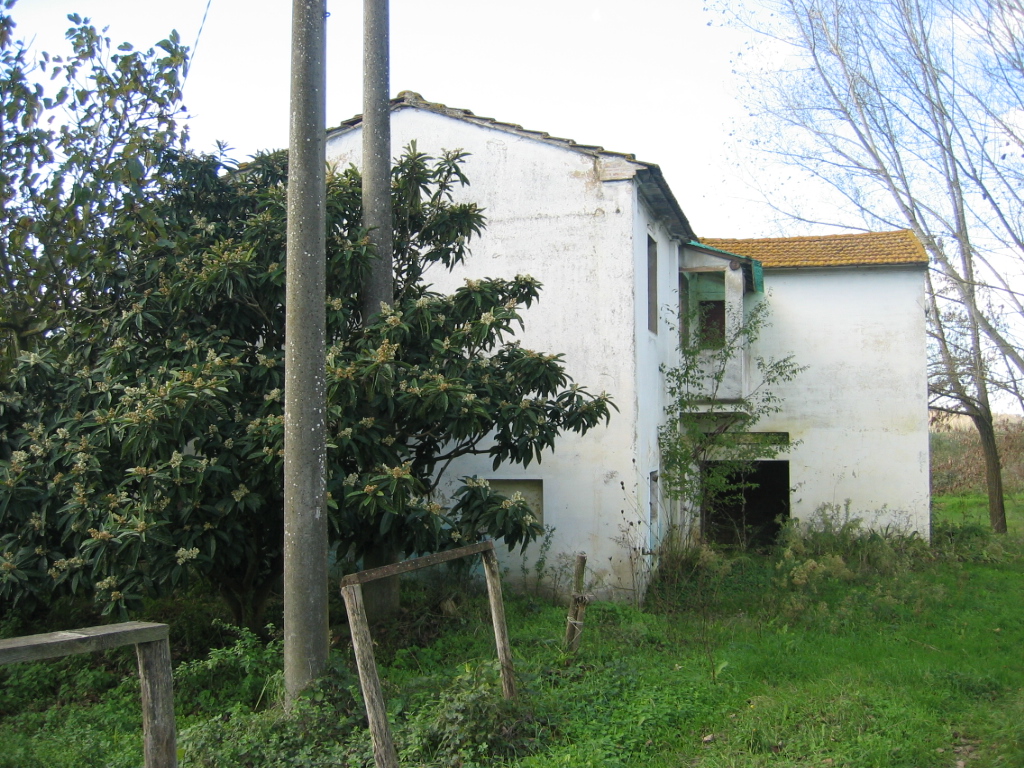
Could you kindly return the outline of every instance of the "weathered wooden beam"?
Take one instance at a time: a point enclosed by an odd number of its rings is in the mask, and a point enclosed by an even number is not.
[[[516,698],[516,690],[514,678],[514,670],[504,610],[499,568],[497,558],[493,548],[483,553],[483,561],[496,643],[497,653],[499,660],[504,699],[509,700]]]
[[[376,768],[399,768],[398,758],[390,731],[373,649],[373,643],[363,602],[361,584],[357,583],[343,586],[341,590],[348,614],[352,641],[371,734]]]
[[[105,650],[126,645],[135,645],[139,667],[143,719],[144,763],[146,768],[177,768],[176,729],[173,702],[172,673],[168,625],[146,622],[126,622],[118,624],[55,632],[0,640],[0,665],[51,659],[78,654]]]
[[[169,639],[165,639],[135,644],[139,668],[143,722],[144,759],[146,768],[177,768],[176,729],[173,701],[173,684]]]
[[[417,570],[482,552],[494,550],[493,540],[487,540],[478,543],[451,550],[411,559],[403,562],[366,570],[345,576],[340,583],[342,587],[365,583],[392,576]]]
[[[89,652],[100,651],[131,644],[149,643],[168,639],[168,627],[164,624],[145,622],[126,622],[118,624],[55,632],[0,640],[0,665],[42,660]]]

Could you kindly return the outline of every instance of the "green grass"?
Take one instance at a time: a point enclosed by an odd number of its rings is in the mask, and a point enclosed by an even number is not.
[[[565,609],[526,596],[508,599],[507,614],[522,696],[514,705],[502,702],[485,602],[480,597],[462,598],[457,616],[442,616],[431,593],[411,591],[417,633],[437,638],[423,647],[393,642],[377,649],[402,766],[456,766],[706,768],[829,766],[856,768],[977,768],[1024,765],[1024,614],[1019,597],[1024,575],[1024,546],[1014,534],[997,540],[976,525],[977,503],[940,498],[936,544],[868,537],[845,527],[790,539],[777,555],[729,557],[709,551],[680,553],[652,591],[649,611],[600,602],[588,608],[581,652],[573,659],[562,654]],[[338,650],[331,677],[289,717],[275,703],[280,681],[279,652],[243,635],[227,648],[179,667],[176,682],[182,766],[369,766],[372,759],[349,652]],[[0,686],[0,767],[140,766],[137,684],[112,661],[96,668],[70,661],[9,669]],[[1013,532],[1022,530],[1019,508],[1011,516]]]
[[[932,502],[933,523],[946,522],[962,525],[974,524],[988,529],[989,525],[988,500],[984,493],[964,493],[966,494],[934,496]],[[1005,499],[1008,533],[1018,537],[1024,536],[1024,493],[1006,493]]]

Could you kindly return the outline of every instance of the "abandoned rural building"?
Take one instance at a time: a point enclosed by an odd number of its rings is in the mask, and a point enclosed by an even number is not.
[[[805,520],[823,504],[849,505],[852,513],[875,525],[896,525],[928,535],[929,485],[925,341],[925,252],[910,231],[758,240],[698,239],[658,166],[594,146],[588,146],[430,102],[409,91],[392,100],[392,155],[413,140],[428,154],[459,148],[469,153],[464,169],[472,185],[455,193],[484,207],[488,224],[466,263],[452,273],[432,272],[428,276],[438,291],[451,290],[467,278],[531,275],[543,284],[540,302],[525,313],[526,328],[518,337],[526,348],[563,354],[568,374],[592,392],[608,391],[618,408],[609,425],[581,437],[567,434],[541,464],[493,469],[487,457],[467,458],[447,473],[449,491],[461,476],[476,474],[504,492],[521,491],[553,533],[550,554],[587,552],[594,585],[607,596],[637,588],[637,554],[653,550],[670,526],[687,524],[686,512],[660,498],[658,428],[664,421],[667,402],[662,369],[678,360],[678,308],[695,292],[728,323],[767,296],[772,324],[738,364],[731,386],[750,386],[754,356],[793,357],[806,370],[779,390],[785,409],[756,428],[784,435],[791,447],[759,470],[759,495],[750,503]],[[342,167],[361,162],[360,118],[356,117],[328,133],[328,160]]]

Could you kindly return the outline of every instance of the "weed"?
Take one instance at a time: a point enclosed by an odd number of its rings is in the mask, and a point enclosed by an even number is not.
[[[218,768],[229,765],[248,766],[287,766],[297,768],[326,768],[339,765],[372,766],[372,749],[363,727],[362,706],[355,694],[356,681],[338,654],[331,655],[327,674],[319,680],[286,712],[279,701],[272,706],[256,709],[237,701],[212,716],[207,716],[182,731],[179,740],[184,765],[188,768]]]
[[[401,755],[403,762],[414,761],[441,766],[466,766],[490,765],[494,758],[522,756],[535,751],[542,744],[546,729],[534,716],[531,710],[519,703],[502,699],[499,664],[492,661],[465,664],[438,696],[417,708],[407,719],[400,735],[405,745]]]
[[[265,707],[277,701],[281,692],[283,680],[282,643],[279,639],[266,644],[248,629],[224,626],[237,635],[237,640],[229,647],[211,650],[207,658],[180,664],[175,671],[175,694],[176,708],[184,714],[213,713],[221,711],[227,706],[238,705],[252,709]]]
[[[651,533],[649,521],[639,510],[635,497],[636,492],[634,487],[634,497],[626,497],[631,509],[620,509],[622,520],[619,526],[619,535],[612,540],[628,553],[631,583],[627,589],[633,604],[638,607],[642,605],[651,576],[654,564],[654,554],[651,550]],[[622,482],[623,492],[626,486]]]
[[[848,765],[904,768],[1024,765],[1024,670],[1012,662],[1024,640],[1018,595],[1024,564],[1020,541],[999,536],[1000,549],[989,548],[989,537],[963,524],[938,530],[934,547],[892,531],[873,531],[851,520],[836,520],[832,527],[789,532],[777,551],[769,555],[692,548],[664,549],[644,610],[628,604],[594,603],[588,608],[586,643],[568,665],[560,647],[565,611],[537,599],[509,596],[506,608],[522,701],[512,705],[502,700],[485,599],[460,596],[457,616],[441,616],[419,635],[422,646],[382,633],[379,657],[388,709],[403,764],[425,767],[485,765],[506,768],[675,768],[689,764],[703,768]],[[279,649],[241,635],[202,664],[179,665],[181,767],[230,765],[370,768],[372,752],[349,654],[333,653],[331,673],[287,714],[265,683],[277,670]],[[141,763],[138,682],[126,677],[111,688],[83,673],[80,684],[94,693],[39,711],[23,711],[0,717],[0,768],[133,768]],[[43,673],[34,671],[16,686],[20,702]],[[199,707],[196,689],[224,689]],[[64,674],[69,689],[79,684],[70,668]]]

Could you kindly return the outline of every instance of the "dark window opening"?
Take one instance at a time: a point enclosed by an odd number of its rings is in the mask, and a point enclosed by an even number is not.
[[[700,337],[700,346],[704,348],[721,348],[725,345],[726,325],[725,300],[704,300],[699,303],[700,317],[699,321]]]
[[[683,328],[682,340],[685,347],[692,337],[699,348],[712,349],[724,347],[726,339],[726,306],[725,273],[721,270],[680,272],[680,310]]]
[[[735,462],[707,462],[702,466],[703,483],[710,497],[703,501],[701,518],[702,534],[707,541],[726,546],[761,549],[774,545],[783,523],[790,517],[790,482],[789,461],[767,460],[739,464]]]

